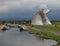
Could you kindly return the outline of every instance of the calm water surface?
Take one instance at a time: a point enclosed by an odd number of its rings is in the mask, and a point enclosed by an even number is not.
[[[25,31],[21,32],[19,32],[17,28],[10,28],[12,29],[5,31],[7,32],[0,32],[0,46],[51,46],[56,44],[57,42],[53,40],[48,40],[40,38],[40,39],[36,37],[33,35],[32,35]]]

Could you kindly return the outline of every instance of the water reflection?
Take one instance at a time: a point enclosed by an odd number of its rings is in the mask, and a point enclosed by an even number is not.
[[[51,45],[56,44],[56,41],[52,40],[40,39],[37,38],[33,35],[32,35],[25,31],[21,32],[17,30],[19,29],[15,28],[11,28],[11,29],[5,32],[0,32],[0,46],[53,46]]]

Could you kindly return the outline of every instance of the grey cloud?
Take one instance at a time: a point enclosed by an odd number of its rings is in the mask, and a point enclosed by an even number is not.
[[[58,3],[56,3],[56,0],[55,3],[53,3],[54,1],[55,0],[51,1],[53,0],[0,0],[0,16],[3,16],[1,17],[6,16],[14,16],[16,12],[16,15],[19,14],[21,15],[22,13],[22,15],[25,14],[26,14],[27,16],[28,12],[33,12],[31,13],[35,12],[34,13],[39,9],[40,9],[40,5],[43,3],[50,5],[52,4],[52,5],[56,5],[56,7]],[[57,1],[58,1],[59,0],[57,0]],[[60,4],[60,3],[59,2],[59,4]],[[10,14],[12,15],[9,15]]]

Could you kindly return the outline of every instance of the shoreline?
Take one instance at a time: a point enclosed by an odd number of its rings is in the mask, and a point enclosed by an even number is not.
[[[54,34],[50,32],[40,31],[34,29],[30,26],[28,30],[28,31],[30,34],[34,34],[38,36],[39,37],[46,39],[51,39],[57,41],[57,44],[53,46],[60,46],[60,36]],[[31,27],[31,28],[30,29],[30,27]]]

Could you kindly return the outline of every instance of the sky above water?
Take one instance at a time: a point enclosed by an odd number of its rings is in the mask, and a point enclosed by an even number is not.
[[[23,18],[27,19],[31,19],[34,14],[41,8],[42,4],[44,5],[42,6],[46,8],[46,6],[52,9],[52,10],[47,16],[50,18],[48,19],[55,20],[60,20],[60,0],[0,0],[0,18],[4,18],[8,17],[6,18],[13,17],[18,18],[22,19],[20,18],[25,19]]]

